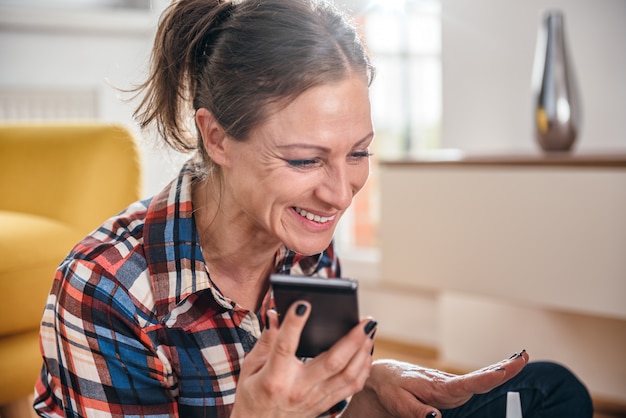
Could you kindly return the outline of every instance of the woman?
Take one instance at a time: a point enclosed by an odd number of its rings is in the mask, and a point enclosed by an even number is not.
[[[589,397],[583,386],[567,370],[552,364],[530,365],[521,373],[529,358],[524,351],[485,369],[460,377],[389,360],[371,363],[376,321],[366,318],[330,350],[304,363],[294,356],[300,333],[312,308],[305,300],[293,304],[279,328],[267,277],[273,272],[338,278],[341,272],[331,241],[337,223],[368,178],[370,147],[374,136],[367,90],[374,73],[354,26],[331,6],[306,0],[178,0],[164,12],[155,41],[150,72],[136,116],[144,128],[154,124],[167,144],[193,154],[176,180],[153,198],[135,203],[80,242],[58,269],[42,321],[41,340],[44,364],[36,389],[35,409],[43,416],[312,417],[316,416],[377,417],[503,415],[505,390],[519,390],[528,417],[572,397],[582,400],[572,404],[581,416],[590,416]],[[538,379],[545,388],[574,387],[573,396],[557,390],[548,397],[535,395]],[[563,376],[559,383],[547,374]]]

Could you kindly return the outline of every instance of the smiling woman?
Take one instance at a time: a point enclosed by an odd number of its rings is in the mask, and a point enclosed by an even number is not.
[[[303,302],[288,313],[279,330],[269,283],[270,273],[335,277],[341,273],[331,240],[338,221],[367,180],[373,130],[367,90],[374,73],[355,27],[330,4],[296,0],[250,0],[238,2],[199,0],[174,1],[164,13],[157,31],[149,76],[138,92],[142,98],[135,116],[144,128],[155,127],[167,144],[192,155],[178,177],[161,192],[115,216],[75,247],[57,272],[43,322],[44,371],[37,387],[36,409],[45,416],[64,415],[225,416],[264,416],[337,415],[345,406],[344,400],[362,387],[371,366],[372,334],[377,323],[369,318],[363,319],[347,340],[306,367],[293,355],[309,306]],[[267,385],[297,380],[290,391]],[[327,370],[326,361],[344,365]],[[332,386],[332,392],[315,389]]]
[[[334,345],[306,362],[296,356],[300,335],[311,312],[311,303],[303,299],[292,303],[279,323],[269,277],[274,274],[339,278],[342,274],[333,242],[335,227],[367,180],[373,136],[369,92],[374,71],[355,24],[328,2],[309,0],[176,0],[166,9],[159,23],[146,82],[136,90],[141,98],[135,117],[143,128],[155,127],[164,143],[191,156],[178,175],[157,195],[135,203],[106,221],[76,245],[57,270],[42,318],[41,343],[45,363],[36,386],[35,409],[43,416],[59,416],[271,418],[292,417],[438,416],[438,408],[456,408],[476,394],[502,388],[472,403],[489,405],[516,377],[519,384],[541,383],[545,394],[558,385],[569,389],[554,399],[586,414],[586,391],[568,371],[549,364],[525,367],[529,356],[524,352],[461,378],[393,360],[371,362],[377,321],[365,317]],[[529,408],[542,408],[547,402],[535,395],[526,398]],[[463,407],[450,412],[466,416]]]

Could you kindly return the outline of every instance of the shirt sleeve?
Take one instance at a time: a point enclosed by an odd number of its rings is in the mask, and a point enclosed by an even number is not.
[[[177,406],[174,395],[175,387],[172,374],[139,323],[135,301],[131,295],[114,277],[99,265],[83,260],[70,260],[58,270],[46,305],[41,328],[41,345],[44,361],[41,377],[36,386],[35,408],[41,416],[90,417],[178,417]]]

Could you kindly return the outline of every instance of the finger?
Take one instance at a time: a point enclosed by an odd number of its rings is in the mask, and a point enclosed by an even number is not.
[[[360,391],[363,387],[371,369],[372,361],[371,355],[373,344],[373,334],[376,329],[376,322],[371,319],[364,319],[330,349],[307,362],[305,366],[312,382],[317,382],[312,390],[319,396],[323,398],[332,405],[341,400],[349,397]]]
[[[271,309],[267,311],[266,315],[267,319],[266,324],[266,329],[270,329],[273,331],[277,331],[279,327],[279,325],[278,314],[276,310],[272,309]]]
[[[311,369],[312,376],[316,379],[321,380],[327,379],[343,371],[354,356],[359,350],[370,356],[373,348],[373,338],[370,338],[376,330],[377,322],[370,318],[366,318],[359,322],[347,335],[343,337],[327,351],[319,355],[307,363],[307,368]]]
[[[401,390],[389,395],[398,400],[385,406],[390,415],[396,418],[430,417],[441,417],[441,414],[439,410],[422,402],[411,393],[405,390]]]
[[[515,353],[509,357],[491,365],[485,367],[477,370],[471,373],[478,373],[504,367],[505,365],[516,363],[520,361],[523,363],[527,363],[529,358],[528,354],[525,349]]]
[[[341,340],[319,358],[319,367],[314,362],[306,365],[309,367],[317,367],[327,375],[326,380],[321,382],[326,393],[340,394],[344,397],[350,396],[362,389],[369,375],[372,364],[373,333],[375,332],[375,320],[364,320],[353,331],[355,336],[349,334]]]
[[[278,357],[287,358],[291,360],[295,355],[299,342],[302,331],[310,314],[311,308],[311,304],[307,301],[301,300],[293,303],[287,311],[277,332],[273,347],[273,353],[272,357]]]
[[[505,376],[507,379],[512,377],[522,370],[529,360],[528,354],[525,349],[519,352],[515,353],[508,358],[499,362],[483,368],[472,372],[467,375],[482,374],[486,372],[491,372],[500,371],[505,372]]]
[[[278,321],[277,312],[274,310],[268,310],[266,314],[266,325],[253,349],[245,356],[245,367],[242,368],[241,375],[252,375],[259,371],[267,361],[276,337],[278,330]]]
[[[337,373],[333,373],[316,382],[315,386],[310,389],[312,395],[321,399],[320,403],[326,410],[337,403],[354,395],[362,390],[369,375],[372,363],[371,353],[371,349],[358,349],[349,360],[344,368]],[[309,372],[315,364],[310,362],[316,361],[318,367],[323,369],[325,361],[317,361],[322,356],[327,356],[330,352],[326,352],[304,364]],[[371,346],[371,342],[363,345]]]
[[[346,398],[363,389],[366,381],[369,376],[372,365],[371,348],[367,348],[363,350],[358,350],[341,372],[331,377],[329,381],[325,386],[325,390],[330,393],[339,393],[342,398]],[[366,347],[371,347],[371,342],[365,344]]]
[[[450,390],[454,393],[464,392],[474,394],[486,393],[517,375],[525,366],[529,362],[529,357],[526,351],[523,350],[514,354],[507,359],[492,365],[459,377],[450,382]]]
[[[373,337],[377,329],[377,323],[373,318],[369,317],[360,321],[348,334],[343,337],[328,350],[328,352],[331,356],[340,358],[349,359],[356,351],[360,349],[371,355],[374,342]]]
[[[502,380],[502,383],[510,379],[516,375],[528,364],[529,360],[529,356],[525,349],[511,356],[505,361],[501,362],[500,368],[502,368],[504,372],[504,376]]]

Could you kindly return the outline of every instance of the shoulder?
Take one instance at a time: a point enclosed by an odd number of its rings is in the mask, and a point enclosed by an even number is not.
[[[57,303],[62,303],[66,309],[73,305],[83,309],[89,305],[91,309],[116,310],[134,317],[139,311],[150,312],[152,308],[149,295],[152,292],[147,264],[143,246],[143,232],[148,202],[144,201],[133,204],[119,214],[109,219],[78,243],[58,268],[51,295],[57,297]]]
[[[144,229],[149,201],[141,201],[133,204],[120,213],[110,218],[84,238],[75,246],[68,256],[67,261],[80,260],[91,262],[102,267],[108,272],[114,275],[129,261],[137,262],[136,253],[142,253]]]

